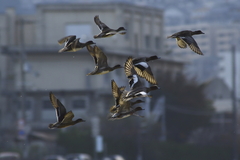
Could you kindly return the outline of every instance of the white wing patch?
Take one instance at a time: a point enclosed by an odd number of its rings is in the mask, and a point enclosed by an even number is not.
[[[147,96],[147,93],[143,91],[139,92],[135,95],[138,96],[143,96],[143,97]]]
[[[148,64],[145,62],[140,62],[135,64],[136,65],[140,65],[144,67],[144,68],[148,68]]]
[[[132,79],[133,81],[132,85],[129,87],[131,88],[138,82],[138,78],[137,75],[134,74]]]

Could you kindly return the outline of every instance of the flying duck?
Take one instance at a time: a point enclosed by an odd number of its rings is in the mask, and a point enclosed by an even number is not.
[[[128,59],[126,61],[124,66],[125,72],[126,75],[129,80],[130,91],[128,92],[124,98],[125,101],[128,101],[134,98],[141,97],[151,97],[149,94],[148,96],[148,92],[159,89],[160,88],[156,85],[151,86],[149,87],[145,87],[140,80],[136,72],[133,68],[133,66],[132,57],[128,57]]]
[[[126,118],[133,115],[143,118],[145,116],[141,116],[135,113],[135,112],[143,110],[145,110],[140,107],[136,107],[136,108],[129,110],[131,111],[123,112],[118,112],[114,114],[110,114],[108,118],[110,120],[117,120],[121,119]]]
[[[120,65],[119,64],[114,66],[115,67],[110,67],[107,62],[107,56],[103,53],[101,49],[95,45],[93,46],[95,47],[93,47],[89,45],[88,44],[87,48],[95,63],[95,67],[94,71],[91,72],[86,75],[100,75],[108,73],[114,70],[120,68],[124,68]]]
[[[59,53],[64,52],[75,52],[79,50],[80,50],[86,46],[93,44],[96,44],[92,41],[88,41],[85,43],[83,43],[79,42],[80,38],[77,38],[77,40],[75,35],[71,35],[69,36],[63,37],[62,39],[58,40],[58,42],[60,45],[64,43],[65,43],[64,47],[58,51]]]
[[[169,38],[176,38],[177,44],[180,48],[187,48],[187,46],[189,46],[191,50],[200,55],[204,55],[203,54],[199,47],[197,43],[192,36],[194,35],[203,34],[204,34],[201,30],[193,31],[187,30],[183,30],[185,31],[181,31],[173,34],[173,35],[166,37]]]
[[[100,15],[97,15],[94,17],[94,21],[99,28],[101,32],[98,35],[94,35],[95,40],[97,38],[101,38],[110,37],[118,33],[123,35],[126,34],[126,29],[124,27],[120,27],[117,29],[116,30],[114,29],[109,28],[106,24],[100,21],[99,16]]]
[[[160,59],[160,57],[159,57],[155,55],[156,56],[144,57],[136,58],[132,59],[132,60],[134,67],[135,70],[137,74],[141,77],[145,79],[150,83],[156,85],[157,83],[157,82],[153,75],[151,68],[147,62],[151,61],[152,60]]]
[[[49,94],[50,100],[52,104],[55,109],[56,112],[57,122],[53,123],[54,124],[49,124],[49,128],[51,129],[56,128],[63,128],[74,125],[77,123],[84,122],[86,121],[82,119],[78,119],[74,121],[72,120],[74,116],[73,112],[72,111],[66,112],[66,110],[64,106],[55,96],[51,91]]]
[[[115,81],[113,79],[111,82],[112,93],[115,100],[115,105],[114,105],[110,108],[110,112],[113,113],[115,112],[130,111],[131,107],[136,104],[139,103],[145,102],[141,100],[133,101],[124,101],[123,97],[124,98],[126,96],[127,92],[125,89],[125,87],[118,87]]]

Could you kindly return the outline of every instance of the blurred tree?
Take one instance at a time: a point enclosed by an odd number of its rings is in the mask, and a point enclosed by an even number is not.
[[[138,141],[139,139],[138,134],[140,130],[140,126],[139,128],[140,123],[138,123],[144,119],[134,116],[132,116],[121,120],[109,121],[105,118],[107,117],[103,117],[101,121],[102,122],[101,127],[102,131],[102,135],[104,135],[104,138],[106,153],[108,155],[120,154],[121,155],[127,159],[136,159],[138,148]],[[141,114],[141,112],[138,113]]]
[[[82,127],[81,125],[81,128],[77,127],[73,126],[75,127],[70,127],[65,131],[60,131],[58,136],[57,143],[59,145],[66,149],[67,154],[72,153],[87,153],[91,155],[94,151],[94,140],[91,135],[90,128],[91,127]]]
[[[185,142],[190,134],[194,129],[208,125],[212,114],[214,111],[211,101],[205,98],[203,92],[204,86],[196,84],[193,80],[187,80],[183,74],[178,74],[174,75],[169,72],[163,72],[157,75],[158,84],[162,89],[151,93],[154,97],[165,96],[166,100],[166,116],[167,138],[169,140],[179,142]],[[155,98],[151,101],[154,103]]]

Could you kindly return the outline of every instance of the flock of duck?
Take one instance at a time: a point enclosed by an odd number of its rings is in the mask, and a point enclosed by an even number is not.
[[[151,97],[148,93],[151,91],[159,89],[157,82],[154,76],[148,63],[149,61],[156,60],[160,59],[160,57],[156,56],[134,58],[129,56],[123,66],[119,65],[119,64],[112,67],[108,66],[107,57],[97,45],[92,46],[90,45],[96,44],[92,41],[88,41],[84,43],[79,42],[80,38],[76,38],[76,35],[71,35],[62,38],[58,42],[60,45],[65,43],[63,48],[58,51],[61,52],[75,52],[85,47],[86,47],[90,54],[93,58],[95,65],[95,70],[86,75],[99,75],[108,73],[116,69],[120,68],[124,68],[125,73],[129,83],[130,90],[126,90],[126,87],[119,87],[114,80],[111,80],[112,93],[115,100],[115,104],[111,107],[110,107],[108,119],[111,120],[123,119],[132,115],[142,117],[135,112],[145,110],[141,107],[132,107],[136,104],[145,102],[141,100],[134,100],[135,98],[144,97]],[[64,106],[55,96],[51,91],[49,94],[50,100],[56,112],[57,122],[49,124],[49,128],[63,128],[74,125],[80,122],[86,122],[82,119],[73,120],[74,115],[72,111],[67,112]],[[199,34],[204,34],[201,30],[196,31],[184,30],[167,37],[168,38],[176,38],[177,44],[180,48],[187,48],[187,45],[193,51],[199,55],[203,55],[195,40],[191,36]],[[98,35],[94,35],[94,38],[103,38],[110,37],[116,34],[120,34],[122,35],[126,34],[126,30],[124,27],[120,27],[117,29],[111,29],[104,23],[100,20],[98,15],[94,16],[94,21],[101,31]],[[147,87],[143,84],[139,77],[143,78],[151,84],[151,86]]]

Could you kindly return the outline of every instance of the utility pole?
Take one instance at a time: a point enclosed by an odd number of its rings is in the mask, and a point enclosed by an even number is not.
[[[24,23],[25,23],[24,19],[20,18],[18,22],[19,26],[19,41],[20,67],[21,86],[20,91],[21,96],[20,105],[21,109],[20,116],[18,122],[18,135],[19,137],[22,141],[22,149],[23,159],[26,159],[28,155],[28,149],[29,151],[28,144],[28,136],[26,132],[26,106],[25,108],[26,102],[26,77],[25,79],[26,73],[26,55],[24,43]]]
[[[162,107],[161,105],[162,109],[162,113],[161,126],[161,135],[160,140],[162,141],[166,141],[166,137],[167,133],[165,132],[167,132],[166,125],[166,109],[165,96],[161,98],[162,100]]]
[[[233,45],[232,48],[231,52],[232,54],[232,96],[231,94],[232,98],[232,104],[233,120],[233,133],[232,131],[233,135],[233,160],[238,160],[238,137],[237,132],[238,132],[237,115],[238,114],[237,112],[236,95],[236,65],[235,60],[236,54],[235,56],[236,52],[235,45]]]
[[[20,37],[19,40],[19,45],[20,61],[20,68],[21,84],[21,104],[20,102],[21,109],[21,113],[20,118],[25,121],[25,116],[26,118],[25,111],[25,104],[26,96],[25,81],[26,83],[25,76],[25,71],[24,66],[26,62],[26,54],[24,48],[24,20],[22,19],[20,19],[19,22],[20,35],[18,36]]]

